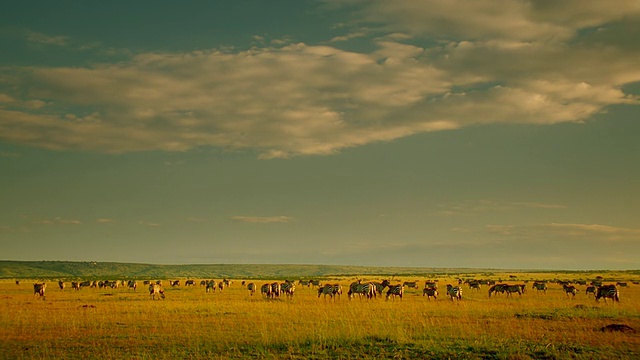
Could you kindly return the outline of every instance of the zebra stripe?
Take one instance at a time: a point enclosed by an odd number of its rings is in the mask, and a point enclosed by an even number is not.
[[[447,288],[447,292],[453,302],[455,298],[458,301],[462,300],[462,289],[459,285],[454,287],[448,283]]]
[[[400,299],[402,299],[404,291],[404,285],[390,285],[386,295],[386,300],[388,300],[390,296],[393,296],[394,301],[396,296],[400,297]]]
[[[213,292],[215,293],[216,289],[216,281],[214,280],[210,280],[205,282],[205,291],[206,293]]]
[[[587,286],[585,294],[586,295],[590,293],[593,293],[595,297],[596,289],[596,287],[591,285]]]
[[[543,282],[534,282],[532,286],[532,289],[536,289],[538,293],[539,292],[542,291],[546,294],[547,289],[547,284]]]
[[[318,290],[318,297],[319,299],[321,295],[324,295],[324,299],[326,300],[326,296],[329,295],[331,299],[333,299],[334,293],[334,289],[333,285],[327,284],[322,287],[319,287]]]
[[[295,290],[295,284],[287,281],[281,284],[280,285],[280,289],[282,294],[283,292],[286,296],[287,297],[293,298]]]
[[[402,286],[406,286],[406,287],[418,289],[418,285],[417,282],[413,281],[415,282],[404,282]]]
[[[370,283],[362,284],[358,282],[355,282],[350,285],[350,289],[348,293],[349,298],[351,299],[355,293],[360,296],[365,295],[369,299],[376,297],[376,289],[374,284]]]
[[[599,287],[598,287],[595,298],[597,302],[600,298],[604,298],[606,304],[606,299],[609,298],[616,302],[619,302],[619,291],[616,286],[617,285],[610,284],[612,285],[603,285]]]

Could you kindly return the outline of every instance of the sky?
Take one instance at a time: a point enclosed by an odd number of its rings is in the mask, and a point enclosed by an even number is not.
[[[186,1],[19,1],[0,4],[0,260],[106,261],[169,264],[250,263],[541,269],[640,269],[640,1],[523,1],[464,0]]]

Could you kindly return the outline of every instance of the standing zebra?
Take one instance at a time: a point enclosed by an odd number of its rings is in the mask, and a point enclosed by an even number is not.
[[[266,283],[268,284],[263,284],[261,287],[261,294],[263,294],[266,296],[264,297],[270,298],[272,289],[271,284]]]
[[[390,285],[386,295],[386,300],[390,299],[388,298],[393,295],[393,296],[394,301],[397,295],[402,300],[403,295],[404,291],[404,285],[398,285]]]
[[[322,287],[319,287],[317,291],[318,291],[318,297],[319,299],[321,295],[324,295],[324,299],[326,300],[326,296],[329,295],[331,299],[333,299],[334,293],[334,289],[333,285],[327,284]]]
[[[161,299],[165,299],[165,295],[161,285],[155,284],[151,284],[149,287],[150,297],[153,299],[151,300],[155,300],[155,295],[158,294]]]
[[[216,289],[216,281],[214,280],[210,280],[205,282],[205,292],[207,293],[211,292],[210,291],[215,293]]]
[[[459,286],[455,286],[455,287],[448,283],[447,288],[447,292],[453,302],[454,298],[459,301],[462,300],[462,288]]]
[[[520,297],[521,295],[522,297],[523,289],[524,285],[505,285],[503,288],[504,292],[508,293],[507,294],[507,297],[511,297],[512,295],[512,293],[518,293]]]
[[[417,282],[413,281],[414,282],[404,282],[402,286],[405,286],[409,288],[413,288],[418,289],[418,287]]]
[[[545,295],[546,294],[547,288],[547,284],[543,282],[537,282],[537,281],[533,283],[532,288],[532,289],[536,289],[538,293],[541,291],[543,291]]]
[[[389,280],[384,279],[381,283],[376,282],[372,282],[376,288],[376,293],[382,293],[385,287],[389,286],[390,284]]]
[[[348,293],[349,299],[351,299],[355,293],[360,296],[365,295],[369,299],[376,297],[376,290],[375,286],[371,283],[367,283],[363,284],[358,282],[355,282],[350,285],[350,289]]]
[[[45,293],[46,283],[42,282],[44,283],[35,283],[33,284],[34,290],[34,297],[39,297],[45,300]]]
[[[62,281],[58,281],[58,285],[60,289],[60,290],[64,290],[65,286],[65,283]]]
[[[281,293],[281,286],[279,283],[275,282],[271,284],[271,291],[270,296],[273,298],[279,297]]]
[[[594,297],[596,292],[596,287],[592,285],[588,285],[590,286],[587,286],[585,293],[585,295],[588,295],[590,293],[594,294]]]
[[[504,288],[508,285],[504,284],[495,284],[491,286],[488,291],[488,295],[490,298],[492,294],[495,293],[499,292],[504,293],[505,291],[505,289]]]
[[[256,287],[255,283],[251,282],[252,283],[247,284],[247,290],[249,291],[251,296],[256,292]]]
[[[606,299],[609,298],[616,302],[619,302],[619,291],[616,286],[617,285],[610,284],[612,285],[603,285],[597,288],[597,291],[595,297],[595,298],[597,302],[600,298],[604,298],[606,304]]]
[[[574,299],[577,292],[576,286],[570,285],[563,284],[563,290],[566,294],[568,298],[569,294],[571,294],[573,299]]]
[[[437,300],[438,292],[437,290],[433,288],[427,288],[426,286],[423,290],[423,296],[427,295],[427,297],[429,301],[431,297],[434,297],[435,300]]]
[[[285,281],[284,283],[280,284],[280,288],[281,292],[285,294],[287,298],[293,298],[295,290],[295,285],[293,282]]]

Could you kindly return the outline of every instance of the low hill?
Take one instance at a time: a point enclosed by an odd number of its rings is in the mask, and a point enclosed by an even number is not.
[[[399,267],[379,267],[328,265],[254,264],[205,264],[169,265],[105,262],[38,261],[0,261],[0,278],[7,279],[34,278],[52,279],[93,278],[127,278],[150,279],[187,278],[235,278],[260,279],[303,278],[354,275],[413,275],[426,277],[447,274],[482,273],[490,274],[493,270],[485,269],[462,269]]]

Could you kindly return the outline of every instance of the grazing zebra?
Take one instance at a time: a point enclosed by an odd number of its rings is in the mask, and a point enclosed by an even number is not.
[[[65,286],[65,283],[62,281],[58,281],[58,285],[60,289],[60,290],[64,290]]]
[[[341,296],[343,292],[342,287],[341,285],[336,283],[332,285],[333,289],[333,294],[334,298],[338,296],[342,297]]]
[[[491,286],[488,291],[488,295],[490,298],[492,294],[495,293],[499,292],[504,293],[505,291],[505,286],[508,286],[505,284],[495,284]]]
[[[180,280],[169,280],[170,286],[174,287],[176,286],[180,286]]]
[[[293,282],[285,281],[284,283],[280,284],[281,293],[283,293],[287,296],[286,297],[294,298],[293,297],[295,290],[295,285]]]
[[[628,284],[625,282],[617,282],[616,285],[620,287],[628,287]]]
[[[570,293],[574,299],[577,292],[577,290],[575,286],[571,285],[564,285],[563,283],[563,291],[566,293],[567,297],[568,297]]]
[[[520,297],[523,294],[525,285],[505,285],[503,288],[505,293],[507,293],[507,297],[511,297],[512,295],[512,293],[518,293]]]
[[[208,293],[211,291],[211,292],[215,292],[216,288],[216,281],[214,280],[210,280],[205,282],[205,292]]]
[[[256,287],[255,283],[251,282],[252,283],[247,284],[247,290],[249,291],[251,296],[256,292]]]
[[[546,294],[547,289],[547,284],[543,282],[534,282],[532,286],[532,289],[536,289],[538,293],[539,292],[542,291]]]
[[[219,291],[223,291],[226,285],[225,285],[224,281],[220,281],[219,283],[218,281],[218,289]]]
[[[596,292],[596,287],[591,285],[587,286],[587,287],[584,295],[588,295],[590,293],[594,294],[594,297]]]
[[[133,280],[129,280],[127,284],[127,285],[130,291],[132,288],[135,292],[137,288],[137,281]]]
[[[433,288],[427,288],[426,286],[423,290],[423,296],[427,295],[427,297],[429,301],[431,297],[434,297],[435,300],[437,300],[438,292],[437,290]]]
[[[334,289],[333,285],[327,284],[322,287],[319,287],[317,291],[318,293],[318,297],[319,299],[321,295],[324,295],[324,299],[326,300],[326,296],[329,295],[331,299],[333,299],[334,293]]]
[[[186,280],[185,285],[186,286],[195,286],[195,282],[196,284],[195,280]]]
[[[375,286],[371,283],[367,283],[363,284],[358,282],[355,282],[350,285],[350,289],[348,293],[349,299],[351,299],[355,293],[360,296],[365,295],[369,299],[376,297],[376,290]]]
[[[476,281],[471,281],[468,283],[469,289],[476,289],[474,290],[479,291],[481,288],[480,282]]]
[[[392,296],[393,294],[393,297],[394,301],[396,296],[400,297],[400,299],[402,299],[404,291],[404,284],[402,285],[390,285],[386,295],[386,300],[388,300],[390,296]]]
[[[230,287],[232,283],[232,281],[225,278],[225,279],[222,280],[222,284],[223,283],[225,287]]]
[[[595,298],[597,302],[600,298],[604,298],[606,304],[606,299],[609,298],[616,302],[619,302],[619,291],[616,286],[617,285],[610,284],[612,285],[603,285],[597,288],[597,291],[595,297]]]
[[[459,286],[455,286],[455,287],[450,284],[447,284],[447,293],[450,297],[453,302],[454,298],[459,301],[462,300],[462,288]]]
[[[264,294],[265,296],[265,297],[269,298],[271,297],[271,293],[272,289],[271,284],[263,284],[261,287],[261,294]]]
[[[246,285],[246,281],[242,281],[241,284],[242,287],[245,287]]]
[[[418,285],[417,282],[413,281],[415,282],[404,282],[402,286],[405,286],[409,288],[413,288],[418,289]]]
[[[78,282],[71,282],[72,289],[77,290],[81,289],[80,288],[80,283]]]
[[[271,284],[271,297],[274,298],[279,297],[281,293],[281,286],[279,283],[275,282]]]
[[[309,287],[310,286],[320,287],[321,285],[321,281],[319,280],[309,280],[308,283]]]
[[[156,300],[155,299],[156,294],[158,294],[161,299],[165,299],[165,295],[161,285],[155,284],[151,284],[149,287],[150,297],[151,295],[152,300]]]
[[[90,281],[83,281],[85,282],[80,282],[78,285],[79,288],[87,287],[91,287],[92,282]]]
[[[44,283],[34,283],[34,297],[39,297],[45,300],[45,293],[46,283],[42,282]]]

